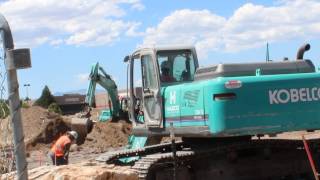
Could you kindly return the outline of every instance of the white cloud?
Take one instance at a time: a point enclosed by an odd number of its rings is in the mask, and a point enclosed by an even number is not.
[[[143,36],[145,34],[142,32],[138,32],[137,29],[141,24],[142,23],[135,23],[126,31],[126,35],[130,37],[132,37]]]
[[[140,3],[135,3],[137,4],[132,5],[132,9],[140,10],[140,11],[145,9],[145,6],[144,5]]]
[[[235,51],[257,47],[265,45],[267,41],[270,42],[282,41],[294,39],[301,39],[303,40],[320,37],[320,23],[318,19],[320,16],[320,2],[313,0],[282,0],[272,6],[268,6],[257,5],[250,3],[245,4],[236,10],[231,17],[227,18],[217,15],[207,10],[193,10],[185,9],[175,11],[161,21],[157,26],[148,28],[142,44],[195,44],[201,57],[206,56],[208,52],[217,50],[228,51]]]
[[[100,45],[109,44],[118,39],[123,35],[126,35],[128,29],[133,28],[137,29],[137,22],[128,22],[121,19],[126,15],[126,9],[121,5],[128,5],[135,10],[142,10],[144,6],[139,0],[71,0],[67,1],[45,0],[13,0],[0,3],[0,10],[5,16],[7,18],[13,32],[14,38],[19,46],[34,46],[46,43],[53,45],[57,45],[63,43],[75,45]]]
[[[76,82],[80,84],[84,84],[89,82],[89,73],[81,73],[79,74],[78,74],[75,76],[76,80]]]
[[[50,45],[57,46],[63,43],[64,41],[61,39],[56,39],[51,41],[50,40]]]
[[[198,39],[205,39],[207,35],[213,31],[216,32],[220,27],[220,25],[225,23],[225,18],[215,15],[211,13],[207,10],[195,11],[186,9],[180,10],[174,12],[170,15],[164,18],[157,27],[148,28],[146,31],[146,36],[144,40],[144,44],[149,44],[160,43],[160,44],[168,42],[173,43],[194,43]]]

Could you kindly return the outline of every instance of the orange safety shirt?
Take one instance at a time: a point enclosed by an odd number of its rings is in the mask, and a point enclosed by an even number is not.
[[[60,157],[64,156],[64,150],[65,146],[69,143],[71,143],[71,142],[70,138],[66,135],[64,135],[60,137],[55,143],[51,149],[51,150],[55,155],[56,157]]]

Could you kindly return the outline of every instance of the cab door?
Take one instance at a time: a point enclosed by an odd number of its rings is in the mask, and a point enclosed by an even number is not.
[[[151,54],[153,53],[146,53],[141,55],[142,77],[142,81],[143,89],[142,87],[143,102],[143,106],[144,118],[147,126],[150,127],[162,127],[162,101],[160,89],[159,72],[157,63],[154,58],[156,58]]]

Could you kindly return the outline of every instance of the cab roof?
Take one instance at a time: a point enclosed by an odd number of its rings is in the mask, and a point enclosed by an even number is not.
[[[158,46],[150,46],[142,47],[138,49],[135,52],[134,50],[133,56],[137,55],[138,54],[142,51],[157,51],[174,50],[184,50],[188,49],[193,50],[195,51],[195,47],[191,45],[162,45]]]

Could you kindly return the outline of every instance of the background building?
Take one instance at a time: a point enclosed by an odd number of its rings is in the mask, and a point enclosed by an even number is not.
[[[82,111],[85,105],[85,95],[77,94],[65,94],[62,96],[54,96],[55,100],[60,107],[60,110],[61,108],[63,114],[74,114],[79,112]]]
[[[105,92],[99,92],[95,94],[95,98],[96,108],[101,109],[108,109],[112,106],[111,101],[108,95],[107,91],[103,91]],[[125,89],[121,89],[123,90],[119,90],[118,93],[119,99],[128,97],[127,96],[127,90]],[[138,95],[135,97],[141,97],[142,89],[140,88],[135,88],[135,93]]]

